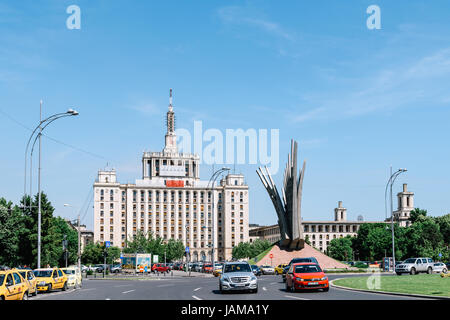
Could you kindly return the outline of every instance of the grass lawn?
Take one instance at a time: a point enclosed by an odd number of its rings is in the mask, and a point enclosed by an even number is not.
[[[450,297],[450,278],[443,278],[438,274],[434,274],[430,275],[426,274],[421,274],[417,275],[387,276],[357,277],[353,277],[334,281],[333,283],[340,286],[359,289],[365,289],[377,291],[382,291],[403,293],[418,294],[441,296],[445,296]]]
[[[255,258],[249,259],[248,262],[250,265],[255,264],[256,264],[256,262],[261,260],[273,247],[272,245],[271,247],[267,249],[261,253]]]

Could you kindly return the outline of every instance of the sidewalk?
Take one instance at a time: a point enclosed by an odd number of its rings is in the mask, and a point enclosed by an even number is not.
[[[215,277],[212,274],[195,272],[191,271],[189,276],[189,272],[174,270],[168,273],[127,273],[123,272],[116,274],[112,273],[103,277],[103,273],[95,273],[86,277],[85,273],[83,276],[83,279],[90,280],[158,280],[175,278],[192,277],[211,278]]]

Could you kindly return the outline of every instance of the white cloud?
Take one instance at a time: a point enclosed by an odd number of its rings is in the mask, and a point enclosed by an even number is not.
[[[321,92],[307,97],[306,104],[311,106],[309,110],[302,112],[290,119],[294,122],[299,123],[316,120],[332,120],[355,117],[381,111],[389,111],[407,106],[416,106],[420,104],[427,106],[437,106],[447,103],[450,99],[450,92],[447,87],[450,82],[450,48],[446,48],[411,62],[389,68],[385,68],[361,78],[345,79],[347,90],[327,93]],[[339,81],[339,77],[334,80]]]

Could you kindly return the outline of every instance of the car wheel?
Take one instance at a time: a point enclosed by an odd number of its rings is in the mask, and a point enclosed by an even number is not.
[[[324,292],[328,292],[329,291],[329,287],[323,289]]]
[[[67,282],[65,282],[63,286],[62,291],[66,291],[67,289]]]
[[[288,284],[286,280],[286,284],[285,288],[286,286],[286,291],[289,292],[290,290],[290,286],[289,288]]]
[[[49,284],[48,287],[47,291],[48,293],[52,292],[52,284]]]
[[[255,294],[258,293],[258,288],[255,288],[257,289],[253,289],[255,290],[253,291]]]
[[[400,276],[402,274],[400,272],[396,272],[396,274]]]
[[[29,297],[28,292],[29,291],[25,291],[23,295],[22,300],[28,300]]]
[[[427,270],[428,275],[429,274],[432,274],[432,269],[430,266]]]
[[[410,274],[413,275],[417,274],[416,273],[416,272],[415,268],[411,268]]]
[[[441,271],[446,274],[447,274],[448,270],[445,268]]]

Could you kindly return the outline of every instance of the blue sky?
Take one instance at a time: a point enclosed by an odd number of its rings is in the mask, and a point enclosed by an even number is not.
[[[204,129],[280,129],[280,166],[284,168],[292,137],[300,142],[300,160],[307,159],[302,212],[304,220],[331,220],[338,201],[342,200],[351,220],[362,214],[365,220],[381,220],[385,219],[384,192],[390,166],[409,169],[397,181],[394,190],[399,192],[403,182],[415,193],[415,204],[435,216],[450,212],[449,130],[450,102],[450,26],[448,19],[450,4],[445,1],[296,1],[173,1],[1,1],[0,6],[0,195],[17,203],[23,192],[24,152],[29,130],[39,122],[39,100],[43,100],[44,117],[75,106],[80,113],[79,117],[58,120],[46,129],[46,135],[65,144],[43,138],[42,187],[61,216],[74,218],[78,209],[83,208],[99,169],[105,167],[107,162],[118,171],[119,182],[132,182],[141,176],[140,158],[143,150],[161,151],[164,143],[164,117],[167,110],[169,88],[173,88],[177,127],[192,130],[194,120],[202,120]],[[238,165],[235,170],[244,173],[250,188],[250,222],[262,224],[276,224],[276,217],[270,201],[255,172],[257,165]],[[81,8],[81,30],[66,29],[66,8],[73,3]],[[373,3],[381,8],[381,30],[368,30],[366,8]],[[90,207],[83,222],[92,227],[93,213]],[[202,166],[202,179],[209,179],[212,167]],[[282,169],[274,178],[280,187],[282,180]],[[75,208],[64,208],[63,203],[71,203]]]

